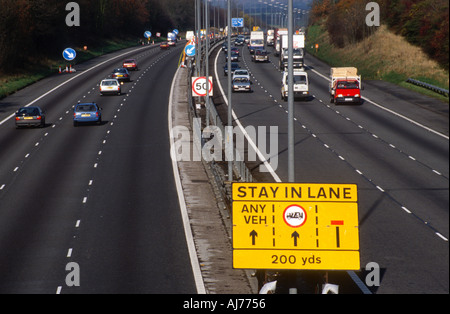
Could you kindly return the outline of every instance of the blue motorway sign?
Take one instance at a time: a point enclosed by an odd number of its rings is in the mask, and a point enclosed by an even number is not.
[[[152,34],[150,31],[146,31],[144,34],[144,37],[148,39],[151,38]]]
[[[190,57],[195,56],[196,50],[196,49],[195,45],[187,45],[185,49],[185,51],[186,55]]]
[[[76,57],[76,51],[74,49],[70,48],[66,48],[63,52],[63,56],[65,60],[69,61],[73,61]]]
[[[232,27],[244,27],[244,19],[242,18],[233,18],[232,21]]]

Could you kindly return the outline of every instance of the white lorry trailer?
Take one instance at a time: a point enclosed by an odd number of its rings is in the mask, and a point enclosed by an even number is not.
[[[250,35],[249,49],[251,54],[257,49],[264,49],[264,32],[262,31],[252,31]]]
[[[305,38],[305,34],[293,34],[293,64],[294,68],[302,68],[304,65],[304,56]],[[280,70],[286,70],[288,65],[288,35],[281,35],[281,50],[280,54],[279,63]]]

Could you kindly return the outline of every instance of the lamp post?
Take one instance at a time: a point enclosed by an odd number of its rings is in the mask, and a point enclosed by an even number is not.
[[[293,37],[294,33],[293,18],[293,0],[288,0],[288,64],[288,131],[288,179],[291,183],[295,182],[295,149],[294,116],[294,93],[293,88],[294,84],[293,69]]]
[[[228,57],[227,61],[228,73],[228,91],[227,89],[228,97],[228,116],[227,137],[226,146],[227,152],[226,152],[228,163],[228,179],[231,183],[233,180],[233,161],[234,155],[233,132],[232,109],[232,85],[231,62],[231,36],[232,28],[231,5],[231,0],[228,0],[227,11],[227,26],[228,24],[227,41],[228,47],[227,51]]]

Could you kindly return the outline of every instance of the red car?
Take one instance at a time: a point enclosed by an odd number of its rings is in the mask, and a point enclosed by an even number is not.
[[[129,70],[138,70],[138,68],[137,61],[134,59],[128,59],[123,62],[123,68],[125,68]]]
[[[160,49],[169,49],[170,47],[168,43],[166,42],[164,42],[160,44]]]

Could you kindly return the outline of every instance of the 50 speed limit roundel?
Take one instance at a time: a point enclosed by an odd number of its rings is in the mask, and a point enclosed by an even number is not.
[[[192,80],[192,88],[193,96],[197,96],[201,97],[203,96],[207,96],[207,84],[206,77],[193,77]],[[209,77],[209,96],[213,96],[213,81],[212,77]]]

